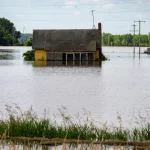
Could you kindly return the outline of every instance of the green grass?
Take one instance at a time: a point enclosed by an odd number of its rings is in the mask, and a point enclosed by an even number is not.
[[[61,111],[62,120],[61,124],[59,121],[59,124],[56,120],[46,119],[44,116],[44,119],[39,119],[33,112],[31,108],[28,112],[24,113],[19,113],[21,114],[15,113],[9,110],[9,115],[8,119],[2,120],[0,120],[0,136],[2,136],[6,129],[7,131],[7,136],[12,137],[22,137],[20,136],[29,137],[35,137],[56,138],[78,139],[83,140],[108,140],[137,141],[141,141],[150,140],[150,123],[146,124],[146,125],[141,127],[141,128],[125,129],[120,126],[121,127],[112,127],[108,128],[106,125],[101,127],[94,125],[93,121],[89,121],[89,119],[87,119],[87,121],[83,123],[76,123],[72,121],[70,116],[66,115],[64,111]],[[16,114],[18,115],[13,115]]]

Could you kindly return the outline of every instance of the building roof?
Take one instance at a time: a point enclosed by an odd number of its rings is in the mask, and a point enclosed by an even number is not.
[[[100,48],[101,46],[101,30],[95,29],[83,29],[85,30],[79,29],[81,30],[34,30],[33,33],[33,49],[40,50],[59,51],[96,51],[96,48]]]

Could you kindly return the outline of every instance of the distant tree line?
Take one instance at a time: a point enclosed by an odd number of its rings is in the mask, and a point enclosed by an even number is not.
[[[133,46],[133,42],[135,41],[135,45],[138,46],[139,46],[139,35],[132,36],[134,35],[130,34],[118,35],[113,35],[109,33],[103,33],[103,46]],[[144,34],[145,35],[141,35],[141,46],[145,47],[150,46],[150,32],[148,35]]]
[[[32,34],[21,34],[21,32],[16,30],[16,27],[15,29],[14,24],[7,19],[5,18],[0,18],[0,46],[32,46]],[[139,44],[139,35],[132,36],[134,35],[130,34],[118,35],[113,35],[109,33],[103,33],[103,46],[133,46],[133,42],[135,39],[135,45],[138,46]],[[141,35],[141,46],[150,46],[150,33],[147,35]]]

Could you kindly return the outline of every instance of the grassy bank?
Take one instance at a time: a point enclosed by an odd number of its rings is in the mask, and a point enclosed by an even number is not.
[[[146,124],[140,128],[134,128],[130,130],[128,129],[124,129],[120,124],[120,127],[108,127],[104,125],[100,127],[94,124],[92,120],[90,121],[87,117],[87,119],[83,121],[85,123],[75,122],[72,121],[70,116],[65,114],[62,110],[60,111],[62,119],[61,124],[59,121],[59,123],[55,120],[47,119],[44,117],[43,119],[39,119],[32,109],[28,111],[23,113],[18,108],[19,112],[15,113],[9,109],[8,117],[9,118],[0,120],[0,136],[17,137],[34,137],[55,138],[64,138],[71,139],[90,140],[98,140],[102,141],[109,140],[133,141],[143,141],[150,140],[150,123]]]

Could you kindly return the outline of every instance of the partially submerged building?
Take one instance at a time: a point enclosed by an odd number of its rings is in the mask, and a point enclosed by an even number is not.
[[[98,24],[98,29],[81,29],[61,30],[34,30],[33,33],[33,46],[32,46],[35,51],[35,61],[41,61],[39,60],[50,61],[68,61],[72,60],[77,61],[83,61],[96,60],[101,58],[102,52],[102,40],[101,23]]]

